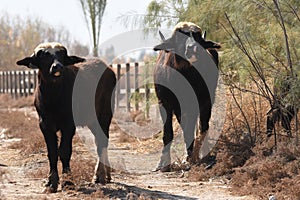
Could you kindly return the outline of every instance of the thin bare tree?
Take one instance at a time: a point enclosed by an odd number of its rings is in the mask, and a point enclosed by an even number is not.
[[[86,23],[87,26],[90,33],[92,37],[93,47],[93,56],[97,57],[98,55],[98,50],[100,34],[103,16],[106,6],[106,0],[79,0],[80,3],[82,8]]]

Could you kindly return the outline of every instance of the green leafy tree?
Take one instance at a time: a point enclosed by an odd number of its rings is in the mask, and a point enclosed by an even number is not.
[[[174,5],[175,0],[163,1],[154,0],[148,5],[148,9],[144,19],[144,27],[161,26],[173,26],[180,21],[190,21],[197,24],[208,33],[208,38],[222,43],[221,62],[220,68],[224,73],[228,84],[235,88],[262,96],[270,101],[274,100],[273,87],[273,77],[278,77],[278,73],[293,75],[292,88],[299,82],[299,64],[300,42],[299,34],[300,28],[299,12],[300,2],[295,0],[288,1],[262,0],[241,0],[233,1],[193,0],[187,1],[187,4],[180,1]],[[256,84],[255,91],[250,88]],[[185,6],[179,6],[179,10],[177,5],[187,5]]]
[[[106,6],[106,0],[79,0],[81,5],[86,22],[88,28],[92,36],[93,46],[93,56],[97,57],[98,55],[98,50],[100,34],[103,16]]]

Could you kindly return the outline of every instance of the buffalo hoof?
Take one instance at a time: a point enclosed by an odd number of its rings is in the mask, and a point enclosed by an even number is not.
[[[160,171],[163,172],[170,172],[171,170],[171,160],[170,153],[163,153],[161,156],[160,160],[156,168],[153,170],[151,171],[154,172]]]
[[[49,185],[51,186],[46,186],[44,190],[43,189],[43,193],[49,194],[50,193],[56,193],[57,191],[58,186]]]
[[[100,184],[105,185],[107,182],[105,178],[97,176],[98,175],[94,175],[93,180],[92,178],[92,183],[96,184]]]
[[[63,181],[61,185],[63,191],[64,189],[64,191],[67,190],[75,190],[75,184],[71,181]]]
[[[75,185],[72,180],[72,177],[70,173],[66,173],[62,175],[62,179],[61,184],[62,190],[75,190]]]
[[[153,168],[152,172],[158,172],[156,171],[165,172],[170,172],[171,170],[171,165],[167,165],[163,167],[161,166],[157,166],[154,170]]]
[[[269,129],[266,134],[267,134],[267,138],[271,137],[273,135],[272,130],[270,131]]]
[[[50,173],[48,177],[48,181],[45,185],[46,188],[44,190],[45,193],[56,193],[57,191],[59,181],[59,177],[57,172],[55,171],[54,171]]]

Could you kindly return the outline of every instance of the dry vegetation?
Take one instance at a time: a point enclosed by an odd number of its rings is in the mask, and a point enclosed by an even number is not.
[[[9,138],[21,138],[22,140],[13,144],[11,148],[17,149],[21,149],[22,154],[27,156],[31,154],[37,153],[41,153],[45,152],[45,147],[42,136],[39,132],[38,121],[35,117],[31,116],[25,112],[15,111],[13,109],[8,109],[8,111],[4,110],[3,109],[0,113],[1,122],[0,120],[0,127],[6,129],[4,137]],[[8,102],[9,108],[11,108],[11,105],[13,105],[16,103],[11,99],[7,101],[1,101],[4,102]],[[17,102],[22,101],[22,98]],[[6,98],[8,97],[3,97]]]
[[[300,199],[300,149],[294,143],[294,139],[288,138],[282,129],[278,129],[278,144],[276,148],[274,145],[274,137],[267,138],[265,134],[265,120],[259,120],[253,116],[254,109],[251,109],[254,105],[253,100],[244,100],[243,105],[249,109],[246,109],[245,114],[248,118],[248,123],[251,124],[251,133],[247,132],[246,124],[239,110],[229,100],[229,107],[223,133],[214,151],[217,162],[212,169],[208,170],[203,166],[193,166],[187,175],[191,181],[207,180],[217,178],[223,179],[230,185],[233,192],[242,195],[255,195],[260,199],[265,199],[270,195],[275,195],[277,199]],[[11,148],[21,149],[21,154],[27,162],[36,158],[31,155],[35,155],[46,160],[46,148],[41,134],[38,127],[38,120],[30,115],[23,112],[13,111],[12,107],[22,102],[24,106],[27,99],[19,99],[18,103],[6,96],[2,96],[0,107],[3,108],[9,104],[9,112],[2,110],[0,112],[0,127],[6,128],[6,136],[10,138],[17,137],[23,140],[14,144]],[[73,170],[72,179],[77,185],[75,190],[81,194],[86,198],[109,198],[111,192],[117,192],[107,188],[100,188],[89,187],[92,177],[95,164],[95,160],[88,152],[80,141],[79,137],[76,134],[74,142],[74,151],[71,162],[71,166]],[[139,151],[139,153],[145,153],[147,149],[156,150],[161,149],[161,134],[157,134],[151,140],[140,140],[120,131],[118,144],[121,146],[130,146],[131,149]],[[47,165],[28,174],[28,176],[44,179],[48,171]],[[118,192],[123,192],[128,199],[150,199],[143,194],[136,195],[126,190]],[[267,112],[267,106],[261,101],[260,109],[256,111],[258,115],[262,115]],[[117,125],[113,122],[113,129],[118,129]]]
[[[7,95],[1,95],[0,97],[1,101],[0,106],[2,108],[8,108],[8,111],[5,109],[0,110],[0,127],[6,129],[5,136],[7,139],[12,138],[20,138],[21,140],[13,143],[9,148],[15,149],[19,150],[23,160],[27,163],[32,162],[32,160],[47,159],[46,157],[47,153],[45,143],[41,132],[38,126],[38,119],[35,117],[27,114],[22,111],[14,111],[13,107],[14,108],[20,108],[32,105],[33,97],[23,98],[16,100]],[[92,178],[93,173],[95,164],[96,161],[89,155],[88,151],[84,151],[83,146],[80,142],[80,138],[76,135],[74,139],[74,144],[75,153],[74,153],[71,161],[72,169],[73,169],[72,180],[80,185],[90,181]],[[48,172],[48,166],[46,163],[45,167],[39,167],[38,169],[30,170],[27,175],[33,178],[40,178],[41,180],[47,176]],[[95,192],[94,197],[100,197],[99,192]],[[83,167],[82,163],[86,163]]]
[[[20,140],[12,143],[8,148],[15,149],[20,154],[13,155],[14,159],[20,161],[19,165],[26,167],[26,177],[42,180],[47,176],[49,168],[48,169],[47,151],[43,137],[38,126],[38,121],[37,117],[30,114],[36,112],[32,107],[33,97],[19,98],[21,99],[16,100],[7,95],[0,95],[0,129],[5,130],[4,135],[5,139],[19,138]],[[68,192],[69,196],[74,196],[85,199],[108,199],[112,196],[113,197],[121,196],[130,199],[151,199],[142,194],[135,194],[127,189],[121,190],[122,186],[112,186],[113,188],[100,187],[91,183],[96,160],[90,153],[82,143],[78,135],[76,134],[73,141],[73,152],[71,162],[72,173],[71,177],[63,177],[61,174],[61,178],[69,178],[77,186],[73,187],[70,187]],[[127,145],[131,143],[136,144],[132,147],[136,149],[140,142],[135,138],[126,134],[121,132],[120,141],[119,142],[124,145]],[[0,168],[0,181],[5,171]],[[62,171],[60,163],[58,166],[60,172]]]
[[[274,136],[267,138],[265,132],[265,127],[266,123],[264,115],[268,110],[267,103],[256,99],[250,98],[244,95],[243,106],[247,109],[243,109],[245,115],[251,128],[251,133],[247,131],[245,119],[237,107],[233,107],[234,103],[229,102],[227,117],[222,134],[215,149],[216,158],[217,162],[211,170],[204,170],[204,166],[199,166],[193,167],[189,176],[190,180],[206,180],[216,177],[223,177],[232,188],[232,192],[242,195],[254,195],[261,199],[265,199],[270,195],[275,195],[277,199],[300,199],[300,147],[295,145],[295,128],[292,131],[294,138],[289,138],[281,127],[277,126],[277,146],[274,145]],[[292,127],[295,127],[295,120],[293,120]],[[257,108],[259,102],[259,110]],[[254,116],[262,116],[259,118]]]
[[[34,96],[23,97],[21,98],[15,99],[10,96],[12,95],[6,94],[1,94],[0,97],[0,109],[6,108],[10,109],[11,108],[22,108],[26,107],[33,106],[34,98]]]

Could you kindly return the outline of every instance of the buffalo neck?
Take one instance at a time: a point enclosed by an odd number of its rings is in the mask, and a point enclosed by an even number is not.
[[[44,103],[47,104],[54,104],[58,102],[62,94],[63,90],[63,79],[54,81],[48,80],[43,79],[40,75],[39,77],[39,94],[42,98]]]

